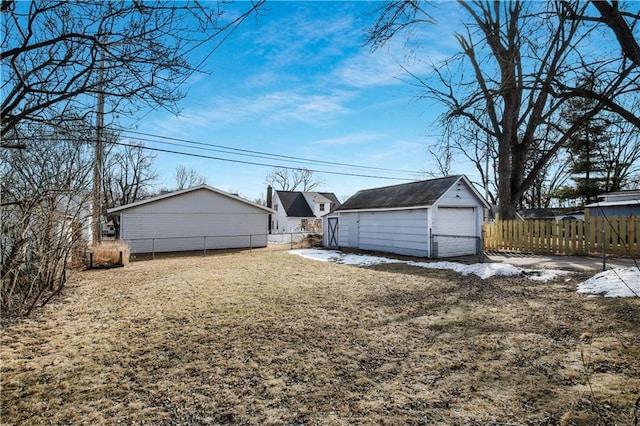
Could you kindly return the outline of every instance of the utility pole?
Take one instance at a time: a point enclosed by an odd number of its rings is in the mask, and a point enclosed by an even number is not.
[[[95,154],[93,176],[93,201],[92,205],[93,237],[93,245],[97,245],[102,240],[101,229],[101,216],[102,186],[103,152],[104,111],[104,50],[101,51],[97,91],[96,137],[95,146]]]

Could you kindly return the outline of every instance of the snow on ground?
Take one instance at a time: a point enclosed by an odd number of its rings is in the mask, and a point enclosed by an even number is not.
[[[538,270],[522,269],[506,263],[480,263],[468,265],[455,262],[424,262],[406,261],[370,255],[349,254],[334,250],[314,249],[302,249],[298,250],[290,250],[289,253],[315,260],[360,266],[370,266],[389,263],[404,263],[412,266],[435,269],[451,269],[463,275],[475,274],[483,280],[493,276],[512,276],[523,275],[530,279],[540,281],[547,281],[552,280],[561,275],[569,274],[571,272],[558,270]],[[640,269],[634,267],[613,269],[599,273],[578,286],[578,293],[601,294],[607,297],[640,297]]]
[[[604,271],[590,278],[578,286],[578,293],[598,294],[602,294],[606,297],[640,297],[640,270],[636,267],[621,268]]]

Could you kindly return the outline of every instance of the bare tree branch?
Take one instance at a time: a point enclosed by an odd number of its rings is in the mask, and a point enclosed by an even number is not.
[[[600,21],[607,25],[613,31],[620,46],[625,56],[631,60],[636,66],[640,66],[640,45],[635,38],[632,30],[624,18],[626,16],[638,20],[640,16],[633,14],[622,13],[619,9],[619,2],[614,0],[610,2],[603,0],[590,0],[590,2],[599,12],[601,16]]]
[[[145,105],[177,112],[177,102],[182,96],[179,87],[194,73],[203,71],[207,59],[227,37],[249,16],[259,11],[265,0],[247,3],[247,10],[234,17],[221,19],[222,10],[217,2],[180,1],[160,2],[99,1],[85,2],[66,2],[54,0],[39,0],[31,2],[2,2],[2,47],[0,57],[3,67],[1,115],[1,137],[5,136],[22,123],[33,122],[64,123],[68,117],[85,117],[94,112],[89,99],[100,91],[106,95],[112,112],[133,112]],[[204,46],[208,46],[208,53],[197,63],[191,63],[191,56]]]

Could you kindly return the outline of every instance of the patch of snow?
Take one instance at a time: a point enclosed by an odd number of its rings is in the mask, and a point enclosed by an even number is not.
[[[554,279],[560,274],[567,272],[550,270],[542,271],[521,269],[509,264],[489,263],[481,263],[468,265],[455,262],[425,262],[405,261],[377,256],[354,254],[349,254],[333,250],[311,249],[301,249],[297,250],[290,250],[289,253],[298,255],[310,259],[324,261],[331,261],[343,264],[359,266],[369,266],[392,263],[403,263],[412,266],[431,269],[447,269],[455,271],[463,275],[475,274],[482,279],[486,279],[495,276],[513,276],[522,275],[532,280],[543,281],[548,281]]]
[[[413,266],[432,269],[449,269],[457,272],[463,275],[476,275],[482,279],[486,279],[495,276],[515,276],[523,274],[524,270],[517,268],[514,266],[509,264],[487,263],[479,263],[470,265],[453,262],[413,262],[411,261],[406,264]]]
[[[298,250],[290,250],[289,253],[298,255],[310,259],[324,261],[330,261],[343,264],[359,266],[371,266],[388,263],[405,263],[402,261],[376,256],[348,254],[333,250],[307,249],[300,249]]]
[[[640,297],[640,270],[636,267],[622,268],[613,269],[601,272],[595,275],[582,283],[578,285],[578,293],[597,294],[601,294],[607,297]]]
[[[404,263],[411,266],[434,269],[449,269],[464,275],[474,274],[484,280],[493,276],[501,276],[505,277],[521,275],[536,281],[550,281],[559,276],[571,273],[567,271],[553,270],[539,270],[521,269],[510,264],[498,263],[480,263],[468,265],[455,262],[425,262],[405,261],[377,256],[344,253],[339,251],[319,249],[303,249],[299,250],[290,250],[289,253],[315,260],[360,266],[369,266],[392,263]],[[578,285],[578,292],[582,293],[603,295],[607,297],[640,297],[640,269],[633,267],[608,270],[600,273]]]

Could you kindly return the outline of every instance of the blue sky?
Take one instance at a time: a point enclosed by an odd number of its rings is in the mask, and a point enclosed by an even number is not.
[[[375,17],[371,12],[379,2],[296,1],[292,2],[269,2],[259,18],[246,20],[218,50],[209,57],[206,68],[210,73],[194,75],[181,89],[188,94],[180,103],[181,112],[179,116],[159,111],[149,114],[135,124],[137,131],[174,138],[246,150],[310,159],[311,163],[281,159],[241,156],[228,152],[189,148],[145,142],[147,146],[249,162],[314,169],[322,171],[386,177],[378,178],[316,173],[323,183],[317,190],[332,192],[342,198],[362,189],[399,183],[413,179],[427,178],[427,172],[437,170],[426,149],[429,144],[436,141],[440,132],[435,122],[441,107],[427,100],[416,100],[421,90],[409,83],[411,79],[403,67],[422,75],[428,73],[428,61],[437,62],[455,53],[454,27],[460,20],[456,18],[457,6],[455,2],[441,2],[437,11],[439,24],[426,27],[414,38],[421,43],[408,47],[401,36],[375,52],[363,44],[365,29],[371,25]],[[174,183],[173,173],[178,164],[194,169],[206,176],[208,184],[225,191],[236,192],[249,199],[256,199],[266,192],[265,179],[273,167],[157,153],[156,168],[160,174],[159,187],[171,187]],[[335,162],[378,169],[335,167],[318,161]],[[454,167],[453,173],[471,172],[470,168]],[[231,8],[246,8],[246,4],[237,2]]]

